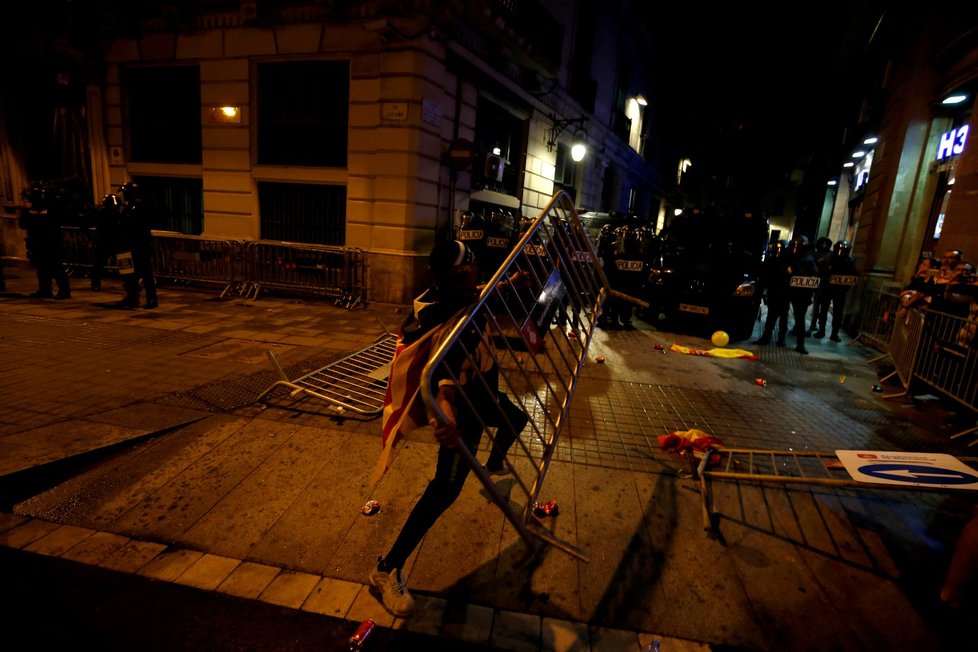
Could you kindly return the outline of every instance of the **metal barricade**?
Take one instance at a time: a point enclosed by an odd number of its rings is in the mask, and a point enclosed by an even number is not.
[[[978,342],[976,338],[976,323],[965,318],[928,310],[921,317],[922,324],[918,355],[913,370],[914,377],[973,411],[978,410],[978,351],[975,347]],[[978,431],[978,425],[956,434],[951,437],[956,438]],[[978,445],[977,439],[969,445]]]
[[[704,451],[697,465],[692,455],[684,454],[690,476],[699,483],[704,529],[712,535],[718,534],[718,516],[713,509],[711,480],[748,481],[763,484],[786,485],[804,484],[837,487],[858,487],[877,490],[946,491],[948,487],[918,483],[870,484],[853,479],[834,451],[807,451],[730,448],[723,447]],[[958,457],[957,460],[978,471],[978,457]]]
[[[63,226],[61,230],[62,234],[63,256],[64,263],[70,272],[74,273],[79,271],[88,272],[93,266],[94,235],[78,227]]]
[[[303,394],[325,401],[340,412],[349,410],[368,417],[382,413],[390,366],[396,344],[396,336],[387,334],[372,345],[294,380],[290,380],[271,351],[266,353],[282,378],[260,394],[257,400],[262,401],[276,388],[282,387],[290,390],[291,398]]]
[[[893,394],[884,394],[882,398],[891,398],[906,395],[910,388],[916,360],[920,349],[920,344],[924,321],[924,314],[915,308],[903,311],[899,311],[893,316],[894,324],[890,338],[888,354],[893,361],[894,369],[891,373],[882,378],[880,382],[884,382],[896,374],[903,385],[903,391]]]
[[[165,232],[154,231],[152,241],[152,262],[154,274],[157,278],[175,281],[218,284],[223,286],[220,296],[225,296],[241,285],[243,279],[240,272],[243,253],[243,241],[219,239]]]
[[[883,358],[888,350],[900,305],[900,298],[898,293],[880,288],[870,288],[864,295],[863,305],[858,334],[851,342],[860,341],[884,353],[878,359]]]
[[[244,295],[256,300],[263,289],[294,290],[335,298],[336,305],[353,308],[365,302],[365,255],[363,250],[355,248],[267,241],[248,242],[245,256],[248,272],[248,286]]]
[[[560,539],[540,523],[537,501],[569,410],[573,392],[587,354],[602,302],[610,293],[645,306],[643,302],[614,291],[609,286],[594,249],[566,193],[557,193],[520,239],[480,295],[479,299],[453,324],[447,337],[432,354],[422,374],[421,394],[429,411],[445,423],[447,418],[435,401],[438,379],[450,378],[458,382],[458,401],[473,415],[494,445],[501,429],[514,429],[496,391],[503,394],[529,417],[529,423],[510,448],[505,463],[514,478],[514,500],[504,496],[471,451],[460,445],[459,450],[494,501],[532,551],[538,541],[550,544],[585,561],[589,559],[588,552]],[[494,386],[493,366],[498,367],[498,386]],[[459,373],[468,374],[465,385],[460,383]]]

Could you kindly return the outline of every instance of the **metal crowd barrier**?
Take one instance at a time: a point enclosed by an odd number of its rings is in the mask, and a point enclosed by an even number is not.
[[[978,324],[965,318],[928,310],[923,315],[918,355],[913,370],[914,377],[973,411],[978,410],[978,356],[976,332]],[[978,431],[978,425],[950,436],[956,438]],[[978,445],[977,439],[968,446]]]
[[[244,292],[245,296],[256,300],[263,289],[296,290],[335,298],[336,305],[353,308],[365,301],[365,253],[356,248],[268,241],[246,242],[246,254],[248,287]]]
[[[290,397],[306,394],[324,401],[340,412],[349,410],[368,417],[382,413],[388,381],[390,365],[396,345],[396,336],[387,334],[372,345],[294,380],[290,380],[271,351],[266,353],[282,378],[260,394],[257,400],[262,402],[274,389],[282,387],[290,390]]]
[[[569,410],[570,403],[593,335],[597,317],[605,297],[611,294],[645,305],[640,301],[611,290],[593,247],[567,193],[557,193],[519,240],[474,304],[455,322],[446,338],[431,355],[422,375],[421,392],[428,409],[444,423],[448,420],[436,403],[437,377],[459,379],[460,370],[471,375],[467,383],[458,387],[459,398],[477,418],[493,444],[498,436],[498,428],[513,425],[495,397],[497,389],[529,416],[529,422],[508,452],[505,463],[512,473],[514,501],[503,495],[475,456],[462,445],[458,449],[494,501],[532,551],[538,541],[550,544],[585,561],[590,557],[586,551],[562,540],[541,524],[537,501]],[[488,355],[499,368],[498,388],[484,372]]]
[[[79,227],[71,227],[67,226],[62,228],[63,259],[64,263],[72,274],[79,272],[90,273],[94,265],[94,246],[97,230],[93,227],[87,230]],[[113,253],[104,263],[104,269],[106,273],[117,272],[118,264]]]
[[[154,231],[152,241],[152,263],[155,276],[159,279],[188,282],[211,283],[223,286],[220,296],[224,297],[241,285],[243,278],[241,272],[243,261],[243,241],[210,238]]]
[[[172,232],[153,231],[152,246],[152,265],[156,278],[180,282],[214,284],[222,286],[221,298],[233,292],[256,300],[263,289],[291,291],[334,298],[336,304],[352,309],[366,302],[366,254],[362,249],[270,241],[257,242],[186,235]],[[62,227],[65,265],[72,271],[91,272],[93,262],[95,228],[89,231],[76,227]],[[105,263],[106,272],[118,272],[118,264],[113,253]]]
[[[904,391],[893,394],[884,394],[882,398],[889,398],[906,395],[910,388],[914,371],[916,359],[920,351],[920,345],[924,322],[924,314],[915,308],[903,312],[899,311],[893,315],[894,323],[889,343],[889,350],[886,354],[893,360],[894,370],[882,378],[880,382],[884,382],[893,376],[897,374]]]
[[[899,293],[878,288],[869,288],[864,294],[859,330],[857,335],[851,342],[860,341],[884,353],[888,350],[900,305]]]
[[[718,516],[713,508],[711,480],[746,481],[787,486],[800,484],[881,490],[948,491],[948,486],[937,484],[930,485],[925,482],[911,482],[909,478],[903,478],[900,471],[893,471],[892,475],[902,480],[907,479],[907,483],[873,484],[853,479],[834,451],[805,451],[732,448],[722,447],[705,451],[696,465],[692,455],[685,455],[690,477],[699,483],[704,529],[711,535],[718,535]],[[958,461],[978,472],[978,457],[957,457]]]

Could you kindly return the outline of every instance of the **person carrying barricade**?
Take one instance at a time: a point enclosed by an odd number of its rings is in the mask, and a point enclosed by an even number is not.
[[[407,588],[403,570],[408,558],[437,520],[457,500],[471,467],[459,450],[463,447],[473,455],[477,452],[486,425],[497,428],[485,469],[491,475],[505,475],[510,471],[504,460],[507,452],[529,421],[527,414],[499,389],[499,369],[492,337],[486,334],[487,321],[484,315],[473,319],[460,334],[433,373],[435,404],[447,421],[443,425],[435,412],[427,410],[420,394],[421,372],[428,360],[450,336],[457,321],[479,296],[478,267],[474,252],[461,240],[437,242],[429,256],[429,268],[435,284],[414,300],[414,310],[402,324],[390,374],[382,424],[384,452],[378,465],[378,476],[390,465],[394,445],[401,436],[427,423],[432,426],[439,445],[434,475],[414,507],[387,553],[377,559],[376,567],[369,573],[369,582],[379,594],[383,606],[395,616],[406,617],[415,611],[415,602]]]

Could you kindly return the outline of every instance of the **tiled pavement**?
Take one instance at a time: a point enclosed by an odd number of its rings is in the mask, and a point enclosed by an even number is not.
[[[0,522],[0,544],[329,615],[492,644],[504,649],[638,650],[656,637],[666,649],[704,649],[711,644],[776,649],[786,640],[796,649],[872,649],[879,641],[941,639],[919,616],[887,629],[865,606],[848,605],[835,634],[787,622],[796,600],[779,595],[777,581],[811,591],[806,608],[829,609],[836,591],[818,578],[840,567],[909,614],[915,610],[901,595],[890,537],[903,518],[936,512],[952,519],[966,510],[963,501],[939,495],[770,490],[747,486],[717,491],[716,504],[723,515],[728,548],[720,553],[698,527],[697,499],[677,477],[675,459],[657,449],[656,435],[694,427],[715,434],[731,445],[763,448],[956,450],[915,403],[882,404],[870,390],[877,376],[861,347],[811,341],[811,356],[765,346],[758,363],[659,353],[651,344],[669,346],[677,337],[647,329],[599,333],[592,352],[608,363],[586,366],[547,482],[563,509],[553,526],[558,535],[593,551],[588,565],[553,553],[525,568],[517,564],[520,542],[473,482],[409,563],[409,583],[423,605],[418,616],[405,621],[386,615],[362,583],[372,556],[384,549],[425,480],[430,443],[408,442],[380,486],[365,484],[377,450],[376,420],[341,417],[313,401],[276,394],[266,407],[253,401],[276,377],[263,355],[272,348],[292,377],[367,345],[400,322],[404,307],[383,305],[350,312],[320,302],[283,298],[217,300],[198,289],[165,287],[158,311],[108,308],[115,297],[88,292],[75,280],[75,298],[67,302],[29,301],[29,271],[8,270],[9,293],[0,298],[0,383],[6,407],[0,418],[0,480],[18,479],[35,467],[96,447],[110,451],[62,484],[40,494],[17,496]],[[367,496],[382,500],[382,513],[367,520],[354,512]],[[717,555],[722,571],[707,579],[696,559]],[[466,530],[490,533],[489,541],[472,541]],[[764,389],[752,382],[758,375],[769,379]]]

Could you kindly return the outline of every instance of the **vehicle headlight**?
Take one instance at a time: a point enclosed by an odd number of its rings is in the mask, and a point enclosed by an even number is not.
[[[750,297],[754,296],[756,288],[754,281],[747,281],[740,284],[735,290],[734,295],[740,297]]]

